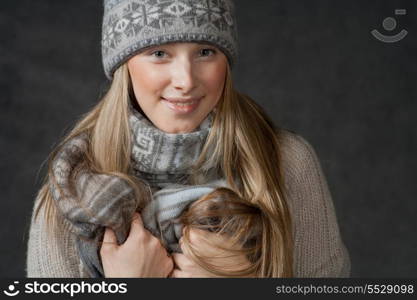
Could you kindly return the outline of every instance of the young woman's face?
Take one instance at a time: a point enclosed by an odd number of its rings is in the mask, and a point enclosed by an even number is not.
[[[131,78],[135,96],[140,107],[157,128],[168,133],[184,133],[194,131],[201,123],[217,104],[222,94],[223,90],[227,67],[227,58],[219,49],[208,44],[190,43],[181,42],[179,43],[169,43],[148,48],[130,59],[127,64]]]

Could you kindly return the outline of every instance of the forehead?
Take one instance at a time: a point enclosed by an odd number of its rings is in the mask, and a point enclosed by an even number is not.
[[[204,41],[198,42],[171,42],[155,45],[154,45],[147,47],[147,49],[154,48],[162,47],[172,49],[193,49],[198,48],[204,46],[208,46],[217,48],[217,46],[208,42]]]

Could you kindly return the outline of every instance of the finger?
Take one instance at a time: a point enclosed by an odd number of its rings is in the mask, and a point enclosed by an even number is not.
[[[194,244],[198,245],[197,244],[205,242],[205,238],[207,238],[207,231],[195,228],[191,228],[189,231],[189,239],[190,243]]]
[[[114,232],[111,228],[107,227],[106,226],[105,231],[103,238],[103,243],[102,247],[113,247],[117,245],[117,240],[116,236]]]
[[[186,255],[188,253],[186,248],[184,247],[184,243],[183,238],[180,238],[179,243],[180,248],[182,252],[182,254]]]
[[[182,271],[178,269],[174,269],[171,274],[170,277],[173,278],[184,278],[185,276],[183,271],[182,273]]]
[[[132,217],[132,223],[134,223],[134,222],[142,225],[143,227],[143,223],[140,213],[136,212],[135,211]]]
[[[144,230],[143,223],[142,219],[139,213],[135,212],[132,219],[131,226],[129,234],[129,237],[143,233]]]
[[[185,255],[178,253],[173,253],[172,255],[172,259],[173,259],[176,266],[178,266],[179,269],[184,269],[190,262],[190,261]]]
[[[174,269],[174,263],[173,259],[169,259],[168,262],[167,266],[168,274],[171,274]]]

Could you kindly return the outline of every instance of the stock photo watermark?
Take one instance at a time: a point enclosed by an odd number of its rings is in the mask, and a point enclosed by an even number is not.
[[[22,286],[19,285],[19,281],[14,281],[13,284],[9,284],[7,288],[3,292],[6,296],[13,297],[19,295],[20,293],[25,294],[65,294],[73,297],[78,294],[127,294],[127,283],[108,283],[103,281],[99,283],[92,283],[81,281],[80,283],[76,282],[68,283],[60,282],[62,283],[53,283],[43,282],[41,283],[35,280],[35,281],[26,283]]]
[[[385,43],[393,43],[398,42],[405,38],[407,36],[408,32],[407,30],[403,29],[396,34],[394,35],[388,35],[381,33],[376,29],[372,29],[371,34],[378,40]],[[390,32],[394,31],[397,27],[397,22],[395,18],[391,17],[388,17],[383,20],[382,25],[385,30],[385,31]],[[395,11],[395,15],[399,16],[403,16],[407,14],[406,9],[396,9]]]

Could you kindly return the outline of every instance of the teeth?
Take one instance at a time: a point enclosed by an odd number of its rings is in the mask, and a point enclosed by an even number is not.
[[[186,106],[194,104],[196,101],[191,101],[193,102],[189,102],[179,103],[180,102],[174,103],[174,104],[178,106]]]

